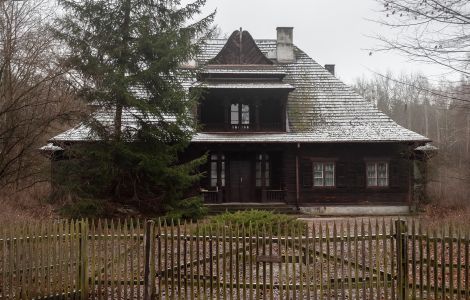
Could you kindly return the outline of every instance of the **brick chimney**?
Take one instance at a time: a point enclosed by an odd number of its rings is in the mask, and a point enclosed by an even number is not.
[[[335,73],[335,64],[325,64],[324,67],[327,71],[329,71],[334,77]]]
[[[292,63],[295,59],[293,43],[293,27],[276,27],[277,33],[277,59],[278,63]]]

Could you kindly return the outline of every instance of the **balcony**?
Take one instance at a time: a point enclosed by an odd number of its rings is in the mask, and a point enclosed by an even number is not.
[[[236,124],[214,123],[208,123],[202,124],[201,132],[220,132],[224,131],[237,132],[280,132],[284,131],[284,129],[281,122],[276,122],[272,123],[250,124]]]

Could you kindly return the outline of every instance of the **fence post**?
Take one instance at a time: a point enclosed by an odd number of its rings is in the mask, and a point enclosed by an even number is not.
[[[144,240],[144,300],[150,300],[154,298],[155,282],[154,249],[154,240],[155,236],[154,231],[154,220],[150,220],[145,223]]]
[[[80,260],[79,265],[79,275],[80,281],[79,285],[80,289],[80,300],[84,300],[88,299],[88,279],[87,275],[88,269],[88,259],[87,255],[88,247],[87,249],[88,239],[88,221],[83,219],[80,221],[79,232],[79,256]]]
[[[396,236],[397,270],[397,295],[399,300],[404,300],[408,299],[408,254],[407,231],[407,224],[405,220],[399,220],[401,219],[395,221]]]

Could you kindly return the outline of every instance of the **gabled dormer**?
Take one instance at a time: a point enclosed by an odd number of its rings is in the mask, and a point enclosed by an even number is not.
[[[295,87],[282,81],[287,74],[271,60],[264,55],[248,32],[240,30],[233,32],[220,52],[204,66],[199,73],[196,85],[207,89],[199,104],[198,116],[203,132],[225,132],[229,131],[236,132],[242,131],[253,132],[286,132],[286,110],[288,95]]]

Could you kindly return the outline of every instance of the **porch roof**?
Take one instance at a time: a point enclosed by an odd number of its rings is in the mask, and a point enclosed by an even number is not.
[[[276,133],[268,132],[264,133],[260,132],[254,133],[225,132],[215,133],[198,133],[192,138],[192,142],[197,143],[348,143],[393,142],[416,141],[414,138],[414,132],[410,131],[407,132],[408,136],[404,136],[396,139],[384,138],[382,137],[388,133],[376,128],[362,128],[363,135],[356,134],[353,132],[348,132],[349,128],[343,128],[343,130],[339,129],[336,133],[329,130],[304,133],[291,133],[286,132]]]
[[[212,81],[198,82],[193,85],[195,87],[199,87],[213,89],[277,89],[294,90],[295,88],[291,84],[278,81],[261,81],[233,80],[227,81]]]

